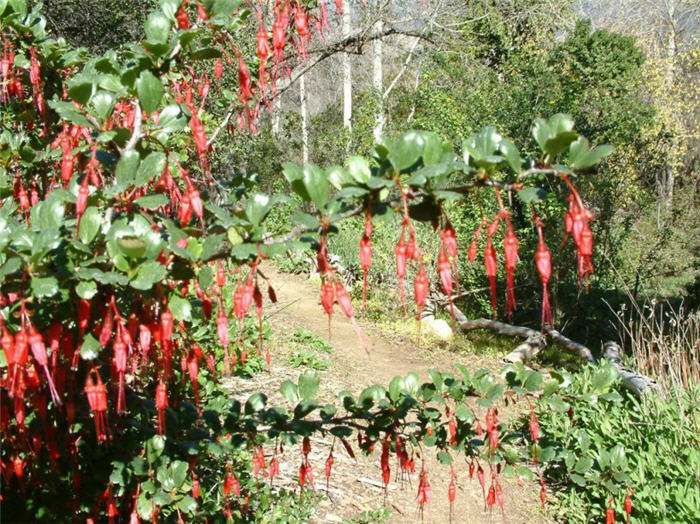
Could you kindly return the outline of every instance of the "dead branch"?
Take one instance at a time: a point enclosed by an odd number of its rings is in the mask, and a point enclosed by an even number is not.
[[[509,324],[502,322],[483,318],[470,321],[455,305],[454,310],[456,319],[459,323],[459,330],[464,333],[478,329],[485,329],[490,330],[500,335],[524,338],[525,340],[503,359],[509,362],[517,362],[526,363],[533,359],[539,352],[547,346],[548,340],[558,344],[568,351],[577,355],[590,363],[596,363],[596,359],[589,348],[584,345],[570,339],[556,330],[551,328],[541,332],[531,328]],[[649,390],[659,394],[663,393],[656,381],[651,378],[624,367],[622,365],[620,357],[622,350],[617,343],[610,341],[603,344],[603,358],[607,360],[617,369],[618,373],[626,388],[630,390],[634,395],[640,398]]]

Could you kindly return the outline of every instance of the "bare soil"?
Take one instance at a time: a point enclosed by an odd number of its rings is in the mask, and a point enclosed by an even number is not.
[[[319,397],[331,402],[342,389],[358,393],[367,386],[377,383],[387,387],[392,377],[414,371],[425,379],[430,368],[453,372],[453,364],[459,362],[472,372],[482,368],[497,370],[503,366],[497,359],[467,354],[457,354],[431,348],[434,344],[416,345],[414,340],[393,336],[389,337],[375,326],[360,319],[360,325],[372,343],[370,355],[366,353],[349,321],[339,312],[333,316],[331,343],[335,351],[322,357],[331,363],[326,371],[320,371],[321,381]],[[383,507],[391,510],[390,523],[409,523],[422,521],[416,499],[418,469],[409,481],[398,482],[394,477],[395,459],[391,461],[392,479],[385,494],[381,481],[378,448],[370,457],[357,452],[356,459],[350,458],[339,444],[334,451],[335,462],[328,491],[325,485],[324,464],[332,443],[329,439],[312,439],[311,459],[316,481],[315,489],[322,493],[312,522],[340,522]],[[269,265],[262,269],[273,283],[278,299],[278,304],[266,304],[266,313],[273,329],[271,370],[251,380],[236,380],[231,389],[244,400],[253,391],[264,390],[272,403],[285,404],[279,392],[279,384],[288,379],[295,381],[304,368],[295,369],[287,363],[289,339],[300,326],[328,340],[327,319],[318,300],[318,284],[302,276],[281,273]],[[505,517],[497,508],[493,511],[485,510],[481,487],[476,478],[469,479],[467,464],[460,456],[455,465],[458,480],[453,522],[470,524],[500,522],[522,523],[551,522],[539,508],[539,485],[532,483],[519,484],[517,480],[502,478],[505,501]],[[426,460],[433,496],[423,514],[423,523],[446,523],[450,521],[450,510],[447,493],[450,476],[450,468],[440,465],[428,449]],[[281,485],[289,489],[298,489],[296,478],[301,455],[297,449],[288,449],[280,466]]]

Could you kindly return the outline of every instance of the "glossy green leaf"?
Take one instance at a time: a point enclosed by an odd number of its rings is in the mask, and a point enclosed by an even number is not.
[[[96,359],[98,355],[102,348],[99,342],[92,334],[88,333],[83,339],[82,343],[80,347],[80,355],[83,360],[92,360]]]
[[[312,400],[315,396],[318,390],[320,380],[318,375],[315,371],[307,370],[299,376],[298,395],[304,400]]]
[[[134,288],[140,290],[149,290],[155,283],[164,279],[167,273],[167,272],[163,265],[155,261],[150,261],[144,263],[140,266],[135,278],[129,284]]]
[[[140,163],[136,175],[136,179],[133,183],[138,187],[139,187],[145,184],[150,180],[161,175],[165,169],[166,163],[166,157],[164,153],[160,152],[152,152]]]
[[[54,277],[32,277],[31,282],[32,295],[39,298],[54,296],[58,291],[58,280]]]
[[[170,32],[171,26],[169,19],[165,14],[155,11],[148,16],[145,25],[145,31],[147,39],[152,42],[159,43],[167,43]]]
[[[91,281],[82,281],[78,283],[75,289],[77,295],[81,298],[88,300],[92,299],[96,295],[97,291],[97,287],[95,283]]]
[[[169,307],[175,320],[188,322],[192,320],[192,306],[189,300],[180,296],[173,292],[170,297],[169,302]]]
[[[159,109],[164,92],[163,86],[160,79],[148,70],[144,70],[139,75],[135,85],[139,100],[144,111],[151,113]]]
[[[328,181],[323,171],[315,165],[305,165],[303,171],[303,175],[302,179],[308,195],[311,201],[316,205],[318,209],[322,209],[328,200],[329,190]]]
[[[82,217],[79,225],[78,236],[81,242],[87,245],[93,241],[99,230],[102,224],[102,217],[99,208],[90,205],[85,211]]]
[[[154,210],[166,205],[170,202],[167,196],[163,194],[151,194],[135,199],[134,202],[135,204],[145,209]]]

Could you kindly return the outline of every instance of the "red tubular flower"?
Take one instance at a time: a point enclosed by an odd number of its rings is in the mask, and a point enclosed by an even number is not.
[[[451,268],[450,262],[444,248],[441,248],[438,257],[438,264],[437,264],[440,281],[443,289],[450,299],[453,291],[453,286]]]
[[[505,313],[508,318],[512,318],[512,314],[516,306],[514,290],[514,271],[518,261],[518,240],[509,221],[508,222],[507,232],[504,241],[504,247],[506,278],[506,296]]]
[[[189,18],[186,9],[186,7],[190,0],[186,0],[180,4],[175,16],[178,23],[178,27],[182,30],[188,30],[190,27]]]
[[[359,254],[362,270],[363,268],[363,310],[366,310],[366,304],[368,272],[371,265],[372,255],[372,246],[370,237],[365,234],[360,241]]]
[[[127,365],[127,347],[119,336],[115,342],[113,347],[115,368],[117,372],[119,382],[117,404],[116,410],[119,415],[126,411],[125,398],[125,376]]]
[[[491,300],[492,317],[495,318],[497,313],[497,289],[496,285],[497,267],[497,263],[496,252],[489,236],[487,242],[484,252],[484,261],[487,275],[490,284]]]
[[[263,337],[263,298],[261,292],[256,282],[253,296],[255,305],[256,313],[258,320],[258,346],[257,351],[258,355],[262,355]]]
[[[192,497],[196,499],[200,498],[200,487],[201,489],[200,483],[197,477],[193,473],[192,490]]]
[[[488,494],[486,500],[486,504],[489,508],[490,507],[494,506],[496,502],[496,495],[494,485],[493,487],[493,483],[488,490]]]
[[[613,507],[613,498],[612,495],[609,499],[609,502],[608,507],[606,511],[606,524],[614,524],[615,520],[615,511]]]
[[[167,387],[161,380],[156,387],[155,396],[155,404],[158,414],[158,423],[157,427],[159,436],[160,435],[164,434],[166,426],[165,417],[165,408],[168,407]]]
[[[190,128],[194,139],[200,165],[203,172],[208,173],[209,169],[207,155],[208,150],[207,139],[204,127],[197,115],[196,108],[190,107],[192,114],[190,120]]]
[[[536,265],[542,284],[543,291],[542,308],[542,329],[544,330],[546,326],[551,326],[553,323],[548,290],[548,285],[551,275],[551,254],[544,241],[543,232],[543,224],[536,214],[534,218],[538,233],[538,247],[535,254],[535,259]]]
[[[343,285],[339,280],[336,280],[335,289],[335,294],[336,300],[340,308],[349,320],[361,343],[366,352],[369,354],[369,342],[360,327],[355,318],[351,299]]]
[[[102,381],[98,371],[95,368],[88,373],[86,379],[85,390],[90,408],[94,416],[96,435],[98,441],[104,441],[108,439],[107,400],[107,389]],[[93,374],[97,377],[95,382],[92,377]]]
[[[78,190],[78,194],[76,200],[76,217],[77,221],[76,230],[76,234],[79,229],[80,225],[80,221],[87,207],[87,203],[89,195],[88,179],[86,176]]]
[[[389,463],[390,441],[388,435],[382,445],[382,449],[380,461],[382,473],[382,478],[385,488],[385,490],[390,481],[390,468]]]
[[[544,482],[541,482],[540,498],[542,510],[543,509],[545,508],[546,498],[546,486]]]
[[[421,264],[419,271],[415,278],[414,287],[414,298],[417,309],[418,333],[418,339],[420,342],[422,312],[426,303],[429,290],[429,281],[423,264]]]
[[[45,345],[42,335],[32,327],[30,330],[28,341],[33,356],[39,366],[43,368],[47,381],[53,402],[59,407],[62,403],[57,392],[52,378],[48,368],[48,359]]]
[[[230,366],[229,343],[229,332],[228,319],[224,311],[222,303],[220,302],[216,320],[217,330],[217,334],[221,342],[224,349],[224,372],[226,376],[230,375]]]
[[[424,505],[429,503],[432,497],[432,489],[428,477],[428,473],[425,467],[424,463],[422,469],[419,475],[418,490],[417,500],[419,505],[422,513]]]
[[[395,248],[396,269],[396,273],[398,280],[399,291],[404,315],[406,314],[406,306],[404,286],[404,279],[406,272],[407,249],[404,240],[403,231]]]

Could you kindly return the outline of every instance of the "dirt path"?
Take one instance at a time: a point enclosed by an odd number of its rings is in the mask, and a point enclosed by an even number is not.
[[[323,357],[329,360],[328,370],[321,372],[321,398],[331,401],[340,390],[347,389],[356,393],[375,382],[386,386],[394,376],[414,371],[425,378],[429,367],[451,372],[453,363],[460,362],[473,371],[485,367],[497,370],[501,365],[492,359],[466,355],[458,356],[442,351],[431,351],[418,347],[409,340],[395,340],[387,338],[373,325],[360,320],[360,324],[372,343],[369,357],[360,344],[350,322],[339,312],[333,316],[331,343],[335,351]],[[394,458],[391,462],[392,478],[386,499],[380,481],[379,450],[367,458],[357,452],[357,461],[353,460],[336,447],[334,468],[328,497],[322,496],[313,522],[340,522],[344,519],[355,518],[361,513],[387,507],[391,512],[390,523],[420,522],[416,501],[417,473],[411,480],[411,485],[393,481]],[[263,269],[273,282],[278,298],[278,305],[270,304],[267,310],[273,330],[273,359],[271,373],[246,389],[264,388],[273,402],[284,402],[278,392],[279,384],[287,378],[295,381],[302,368],[295,369],[286,362],[285,353],[291,336],[300,326],[327,340],[327,320],[318,301],[318,284],[302,276],[279,273],[269,265]],[[454,522],[465,523],[504,522],[500,512],[485,512],[481,488],[476,479],[469,480],[466,464],[460,456],[455,468],[458,475]],[[504,478],[503,487],[506,503],[506,521],[513,523],[548,522],[539,510],[537,485],[518,486],[516,482]],[[449,523],[449,508],[447,489],[450,478],[449,469],[436,462],[429,449],[426,462],[434,498],[425,511],[424,522]],[[316,488],[325,490],[323,479],[323,466],[331,444],[330,440],[314,439],[311,457],[316,475]],[[290,490],[296,488],[294,480],[300,457],[297,450],[289,450],[280,474]]]

